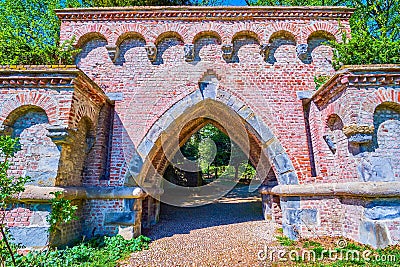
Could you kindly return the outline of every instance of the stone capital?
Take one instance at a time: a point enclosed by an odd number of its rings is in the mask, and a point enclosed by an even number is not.
[[[150,43],[146,45],[145,46],[145,50],[146,48],[147,55],[150,61],[153,62],[156,60],[157,54],[157,48],[154,43]]]
[[[74,133],[74,131],[65,126],[55,125],[51,125],[47,127],[48,132],[47,136],[52,139],[52,140],[57,146],[65,144],[70,144],[72,141]]]
[[[107,45],[106,48],[107,51],[111,60],[114,62],[115,62],[115,61],[118,57],[119,53],[119,49],[118,46],[112,45]]]
[[[358,125],[352,124],[354,125],[348,125],[343,127],[343,132],[347,137],[349,142],[352,143],[368,143],[372,142],[372,136],[374,132],[374,126],[372,125]]]
[[[308,44],[299,44],[298,46],[297,44],[296,50],[297,56],[302,60],[306,59],[307,58]]]
[[[233,53],[233,45],[231,44],[223,44],[221,47],[223,53],[223,57],[226,61],[230,61],[232,59]]]
[[[271,44],[267,43],[269,44],[261,44],[260,47],[260,54],[265,58],[263,59],[267,59],[269,56],[271,48]]]

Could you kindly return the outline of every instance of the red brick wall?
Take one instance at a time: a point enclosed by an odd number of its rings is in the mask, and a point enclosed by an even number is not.
[[[321,20],[315,17],[308,19],[291,18],[284,21],[270,19],[237,21],[214,20],[199,22],[195,20],[128,20],[112,18],[94,23],[88,19],[71,20],[62,18],[61,39],[67,39],[76,36],[77,44],[83,49],[76,61],[77,65],[107,93],[120,93],[124,97],[115,101],[115,110],[118,118],[114,120],[113,145],[112,151],[110,184],[121,184],[124,180],[124,153],[121,142],[130,142],[137,148],[153,124],[169,109],[182,98],[199,89],[198,83],[207,71],[215,72],[219,80],[220,86],[243,101],[247,105],[268,125],[286,150],[295,168],[301,182],[307,180],[311,175],[309,155],[304,125],[302,102],[296,98],[296,91],[315,90],[314,76],[322,74],[333,74],[333,69],[329,63],[332,57],[331,48],[321,44],[321,38],[340,38],[338,20],[325,18]],[[234,43],[233,61],[227,62],[222,57],[221,45]],[[184,44],[194,43],[195,58],[193,62],[186,62],[184,58]],[[309,57],[302,61],[296,54],[296,45],[309,43]],[[259,45],[272,43],[274,53],[265,61],[261,55]],[[156,61],[150,62],[144,46],[155,43],[158,51]],[[107,46],[119,46],[119,54],[113,63],[108,54]],[[344,29],[349,30],[347,18],[341,21]],[[125,137],[120,137],[120,132],[126,132]]]

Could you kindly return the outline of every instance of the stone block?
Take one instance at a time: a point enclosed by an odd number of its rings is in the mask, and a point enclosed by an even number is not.
[[[119,225],[134,225],[136,217],[135,216],[135,212],[133,211],[125,211],[123,212],[106,212],[104,215],[104,224],[106,225],[110,225],[114,224]]]
[[[10,232],[14,239],[13,242],[17,244],[21,244],[26,247],[31,248],[39,248],[43,247],[47,245],[48,235],[48,228],[50,227],[43,226],[40,226],[36,227],[10,227]]]
[[[367,157],[369,158],[364,158],[357,168],[359,176],[363,182],[368,182],[373,181],[378,182],[382,182],[395,181],[393,170],[389,159],[381,157]]]
[[[303,209],[299,211],[300,220],[302,224],[307,225],[314,225],[318,224],[318,213],[317,209]]]
[[[282,211],[283,220],[283,224],[284,223],[288,225],[299,225],[301,224],[300,215],[300,210],[298,209],[287,208]]]
[[[387,227],[384,222],[379,222],[367,220],[361,222],[359,233],[360,241],[364,244],[368,244],[372,246],[374,248],[383,248],[391,244],[392,243],[391,241],[390,234]]]
[[[49,223],[47,221],[47,216],[48,216],[50,212],[46,211],[34,211],[31,216],[30,219],[30,226],[42,227],[44,226],[48,227],[49,225]]]
[[[270,140],[273,142],[270,142],[264,150],[264,151],[270,160],[271,159],[275,158],[278,155],[284,153],[285,151],[281,145],[277,140]]]
[[[374,220],[387,220],[400,219],[400,201],[396,200],[377,200],[379,201],[374,201],[370,203],[367,205],[365,210],[364,215],[367,219]]]
[[[107,95],[107,96],[110,100],[115,101],[121,101],[124,99],[124,95],[123,92],[109,92],[105,94]]]
[[[138,149],[138,153],[139,153],[141,158],[146,158],[149,153],[153,147],[154,145],[154,143],[150,141],[150,140],[146,138],[139,146]]]
[[[289,171],[294,171],[294,168],[289,157],[286,153],[284,153],[276,156],[273,160],[274,163],[277,171],[279,174],[283,174]]]
[[[297,240],[299,237],[299,235],[297,227],[294,225],[288,225],[284,223],[282,224],[283,234],[292,240]]]
[[[292,172],[288,172],[283,174],[280,174],[278,177],[278,181],[279,179],[280,184],[284,184],[288,185],[293,184],[298,184],[298,179],[297,175],[293,170]]]
[[[300,207],[300,197],[281,197],[281,202],[280,200],[282,210],[288,208],[295,209],[299,209]]]

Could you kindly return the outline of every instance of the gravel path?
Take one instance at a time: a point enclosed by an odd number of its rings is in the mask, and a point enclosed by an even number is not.
[[[272,241],[277,225],[262,220],[261,201],[255,194],[247,193],[247,187],[238,187],[225,197],[212,204],[194,208],[181,208],[165,205],[161,205],[160,222],[149,231],[144,233],[153,240],[149,250],[133,253],[130,259],[125,262],[123,266],[264,266],[257,258],[257,252],[264,248],[265,244]]]

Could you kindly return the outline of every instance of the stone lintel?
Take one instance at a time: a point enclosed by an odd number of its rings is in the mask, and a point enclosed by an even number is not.
[[[54,197],[54,195],[50,194],[52,192],[61,191],[66,199],[134,199],[143,198],[147,195],[141,188],[137,187],[126,187],[122,186],[118,187],[44,187],[32,185],[27,185],[24,192],[14,197],[14,199],[23,202],[39,202],[48,201]]]
[[[379,197],[394,198],[400,197],[400,182],[349,182],[345,183],[330,183],[312,184],[290,185],[278,185],[274,187],[262,186],[259,189],[260,194],[284,196],[337,196],[360,197],[375,198]]]

